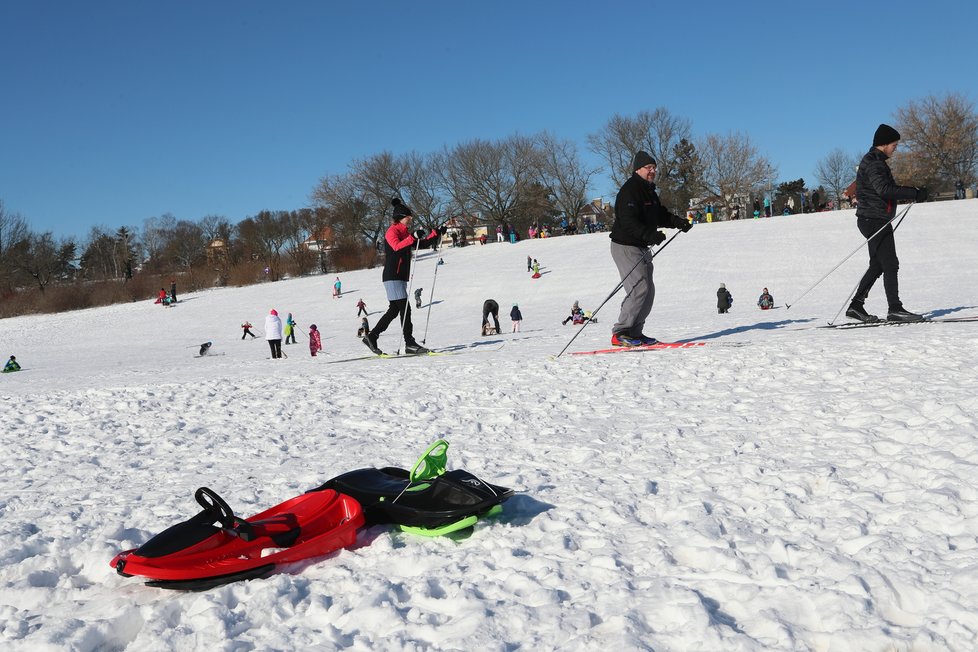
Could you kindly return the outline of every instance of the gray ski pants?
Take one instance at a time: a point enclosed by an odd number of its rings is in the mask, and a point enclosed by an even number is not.
[[[622,279],[626,295],[622,302],[619,317],[612,329],[613,333],[621,333],[637,337],[642,334],[646,319],[651,311],[655,295],[655,289],[653,281],[653,264],[647,248],[623,245],[611,242],[611,254]]]

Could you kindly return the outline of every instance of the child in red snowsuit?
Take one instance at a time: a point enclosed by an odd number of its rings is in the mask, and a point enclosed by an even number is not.
[[[315,357],[317,355],[317,351],[321,351],[322,349],[320,333],[317,329],[316,325],[313,323],[310,327],[309,338],[308,338],[311,356]]]

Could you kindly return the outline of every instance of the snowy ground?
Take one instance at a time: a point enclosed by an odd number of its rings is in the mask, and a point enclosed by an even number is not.
[[[657,303],[645,332],[664,340],[697,339],[708,345],[690,350],[553,358],[575,331],[560,324],[575,299],[593,310],[618,282],[604,233],[443,251],[426,342],[435,347],[469,346],[460,355],[326,364],[366,352],[355,336],[357,297],[365,299],[374,322],[385,307],[379,269],[343,274],[344,299],[330,299],[331,276],[190,294],[170,310],[147,302],[65,314],[0,320],[0,355],[16,354],[26,370],[0,376],[0,646],[7,650],[338,649],[972,650],[978,647],[978,382],[975,374],[978,323],[917,325],[850,330],[812,329],[835,315],[865,267],[863,250],[790,310],[784,307],[860,243],[851,212],[697,226],[656,257]],[[197,510],[191,494],[200,484],[215,488],[241,514],[254,513],[356,467],[409,464],[437,436],[451,441],[450,464],[520,491],[497,519],[481,522],[467,538],[423,539],[377,527],[361,531],[357,546],[273,576],[198,593],[165,592],[114,574],[110,558]],[[932,315],[977,315],[978,199],[913,207],[897,234],[906,307]],[[270,361],[264,341],[240,341],[241,320],[259,327],[271,307],[294,314],[303,331],[284,360]],[[620,297],[615,297],[573,345],[572,351],[606,347]],[[500,302],[505,334],[480,338],[481,303],[489,296]],[[310,358],[304,334],[313,322],[323,331],[325,355]],[[432,290],[435,258],[419,259],[414,284]],[[731,314],[716,315],[715,290],[724,281],[735,297]],[[513,301],[524,311],[523,333],[509,334],[508,313]],[[779,307],[763,313],[754,304],[766,285]],[[535,281],[525,272],[526,255],[538,258],[545,274]],[[207,340],[223,355],[194,359],[195,345]],[[866,307],[885,313],[881,284]],[[398,348],[390,331],[379,342],[386,351]],[[414,314],[420,340],[428,310]]]

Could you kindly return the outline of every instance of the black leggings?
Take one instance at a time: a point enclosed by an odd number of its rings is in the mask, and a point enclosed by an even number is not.
[[[267,341],[270,347],[271,353],[272,358],[282,358],[281,339],[273,339]]]
[[[413,327],[411,319],[411,312],[407,298],[390,301],[389,308],[385,313],[378,321],[370,333],[372,337],[376,338],[385,331],[392,321],[396,318],[403,319],[403,331],[405,343],[410,345],[415,343],[413,336]]]
[[[899,298],[898,277],[899,263],[895,248],[895,241],[892,226],[888,224],[881,230],[883,223],[879,220],[873,220],[861,218],[857,220],[857,226],[864,237],[868,238],[869,266],[860,281],[853,299],[853,303],[863,304],[876,280],[882,275],[889,311],[902,310],[902,304]],[[872,235],[880,230],[876,236]]]

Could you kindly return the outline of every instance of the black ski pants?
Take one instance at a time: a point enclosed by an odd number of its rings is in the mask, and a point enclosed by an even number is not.
[[[268,341],[271,352],[271,357],[274,359],[282,357],[281,343],[281,339],[273,339]]]
[[[898,278],[899,263],[896,252],[894,234],[892,225],[888,224],[881,231],[882,221],[857,217],[857,226],[864,237],[868,239],[869,266],[860,281],[853,299],[853,303],[863,304],[875,282],[882,275],[889,311],[902,310],[902,304],[899,297]]]
[[[408,303],[408,299],[404,298],[390,301],[389,308],[376,324],[369,334],[375,339],[386,330],[392,321],[396,318],[403,320],[403,333],[405,343],[410,345],[415,343],[413,336],[413,327],[411,319],[411,311]]]

